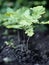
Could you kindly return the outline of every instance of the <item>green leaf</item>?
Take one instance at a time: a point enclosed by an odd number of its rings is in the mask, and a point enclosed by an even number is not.
[[[33,20],[34,18],[35,20],[41,18],[41,15],[45,13],[45,8],[42,6],[39,6],[32,8],[33,13],[32,11]]]
[[[15,11],[13,9],[8,7],[6,10],[7,13],[13,13]]]
[[[33,28],[30,28],[26,30],[25,33],[26,34],[28,34],[26,35],[30,37],[34,35],[34,31]]]
[[[23,27],[20,25],[9,25],[5,27],[9,28],[13,28],[20,29]]]

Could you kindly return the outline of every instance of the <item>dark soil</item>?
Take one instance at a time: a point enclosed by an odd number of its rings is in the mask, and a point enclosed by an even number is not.
[[[21,32],[20,36],[18,40],[18,35],[14,34],[13,33],[12,35],[10,31],[10,35],[2,35],[2,32],[0,32],[0,65],[49,65],[49,34],[47,33],[36,32],[34,36],[30,38],[29,43],[28,50],[27,48],[26,41],[24,41],[27,39],[27,37],[25,37],[25,40],[24,40],[24,39]],[[13,40],[11,41],[15,44],[13,45],[17,47],[15,48],[11,48],[13,47],[7,46],[4,42],[9,40]],[[9,58],[11,60],[9,62],[5,62],[4,60],[5,58]]]

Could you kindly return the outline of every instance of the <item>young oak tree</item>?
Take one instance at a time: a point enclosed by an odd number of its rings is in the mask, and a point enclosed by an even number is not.
[[[27,45],[28,44],[29,38],[34,35],[34,30],[36,27],[35,23],[36,24],[38,24],[43,25],[41,24],[45,25],[43,24],[49,24],[49,21],[45,22],[46,21],[40,21],[40,20],[45,12],[45,8],[42,6],[38,6],[31,8],[23,7],[16,10],[10,9],[12,8],[7,8],[6,12],[4,14],[0,14],[0,27],[1,25],[5,26],[5,27],[10,29],[11,28],[18,29],[22,29],[26,32],[24,33],[28,35],[26,36],[30,36],[29,37],[27,41]]]

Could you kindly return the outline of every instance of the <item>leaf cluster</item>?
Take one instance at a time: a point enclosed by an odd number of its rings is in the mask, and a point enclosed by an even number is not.
[[[31,37],[32,35],[33,37],[34,32],[34,28],[37,26],[34,24],[46,24],[47,22],[46,23],[39,20],[43,17],[42,16],[45,12],[45,8],[42,6],[38,6],[31,8],[23,7],[16,10],[10,9],[12,8],[7,8],[6,12],[4,14],[0,14],[0,25],[2,25],[6,27],[7,28],[21,29],[22,29],[26,32],[24,33]],[[49,22],[48,21],[48,23],[49,23]]]

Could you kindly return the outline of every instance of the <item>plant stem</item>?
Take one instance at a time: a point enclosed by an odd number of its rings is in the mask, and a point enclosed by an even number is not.
[[[27,42],[27,51],[28,49],[28,44],[30,37],[28,37]]]
[[[23,44],[25,44],[25,35],[23,31]]]
[[[18,42],[20,42],[20,35],[19,30],[17,31],[18,37]]]

